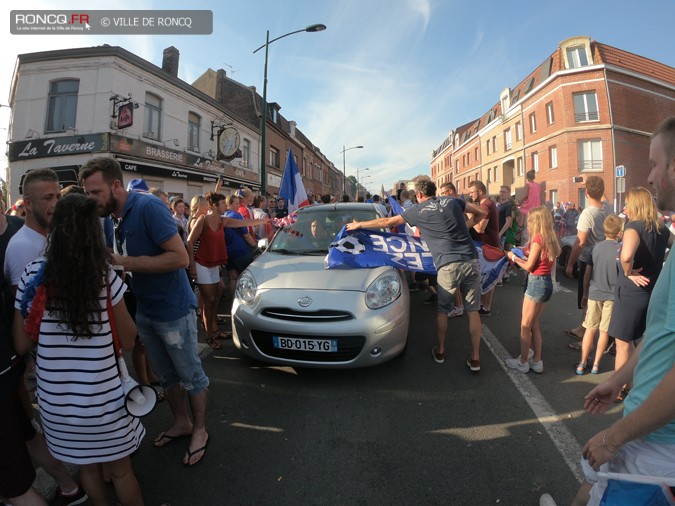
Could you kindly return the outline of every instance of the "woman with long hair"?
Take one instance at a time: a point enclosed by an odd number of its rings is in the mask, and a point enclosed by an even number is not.
[[[103,477],[103,463],[110,473],[119,501],[126,505],[139,505],[143,503],[140,487],[131,466],[130,455],[138,449],[145,432],[138,418],[130,417],[125,408],[125,397],[118,369],[116,348],[112,328],[115,323],[119,345],[126,350],[133,349],[137,329],[125,305],[123,297],[126,286],[111,268],[111,257],[105,246],[95,201],[83,195],[71,194],[62,198],[55,207],[44,257],[28,264],[19,284],[16,296],[13,335],[17,352],[25,353],[37,345],[37,390],[42,424],[50,453],[59,460],[79,465],[82,485],[94,505],[108,504],[108,495]]]
[[[528,257],[521,259],[512,252],[508,252],[509,259],[528,273],[522,308],[520,342],[520,356],[509,358],[505,362],[508,367],[526,373],[532,370],[538,373],[543,373],[542,346],[542,337],[539,320],[546,302],[550,299],[553,292],[553,287],[551,274],[555,259],[560,253],[560,247],[550,211],[545,207],[538,207],[529,211],[527,219],[527,229],[530,240]]]
[[[207,342],[211,348],[218,350],[223,346],[216,340],[224,337],[218,325],[217,314],[218,305],[224,290],[220,275],[220,266],[225,265],[228,258],[223,227],[223,221],[222,216],[226,210],[225,196],[218,193],[209,193],[205,196],[208,203],[208,210],[206,214],[199,216],[191,227],[187,247],[190,260],[190,278],[194,279],[199,289],[200,296],[203,301],[202,317],[207,337]],[[195,245],[198,240],[200,245],[195,249]]]
[[[623,238],[620,256],[620,267],[615,292],[615,299],[608,332],[610,336],[615,338],[616,353],[615,362],[615,370],[619,369],[627,362],[635,347],[634,341],[642,337],[646,327],[646,314],[651,292],[662,269],[666,248],[672,244],[672,236],[663,222],[658,219],[658,212],[652,194],[645,188],[633,188],[627,192],[625,213],[629,220],[624,227]],[[620,393],[616,401],[622,401],[628,393],[630,385],[626,384]]]

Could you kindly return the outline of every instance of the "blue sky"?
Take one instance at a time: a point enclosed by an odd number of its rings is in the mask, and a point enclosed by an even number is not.
[[[264,52],[251,53],[264,42],[267,29],[271,39],[314,23],[327,24],[327,31],[294,35],[269,45],[268,101],[280,103],[283,116],[292,121],[342,170],[342,147],[365,146],[346,152],[347,175],[355,175],[358,166],[363,183],[370,189],[390,188],[395,180],[429,173],[430,156],[452,129],[478,117],[498,101],[502,89],[515,86],[569,37],[582,35],[675,67],[675,53],[672,39],[675,2],[667,0],[637,2],[624,0],[571,0],[567,2],[464,0],[224,0],[218,3],[200,1],[119,1],[115,3],[70,1],[28,1],[21,4],[21,9],[212,9],[214,16],[213,34],[197,36],[157,36],[9,35],[9,8],[3,9],[2,51],[0,55],[0,103],[6,104],[17,54],[61,48],[92,46],[103,44],[118,45],[160,66],[163,49],[173,44],[181,52],[179,78],[191,83],[208,68],[226,70],[231,77],[262,92]],[[9,109],[0,107],[0,128],[9,126]],[[0,129],[0,142],[8,130]],[[7,163],[4,157],[0,177]]]

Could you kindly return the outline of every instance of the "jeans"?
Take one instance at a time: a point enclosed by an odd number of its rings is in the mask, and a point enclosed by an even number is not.
[[[189,395],[196,395],[208,387],[209,381],[203,369],[198,353],[197,341],[198,337],[195,311],[191,309],[185,316],[173,321],[165,322],[154,321],[138,311],[136,315],[136,323],[139,336],[149,355],[152,366],[164,388],[168,389],[179,384],[186,390]]]

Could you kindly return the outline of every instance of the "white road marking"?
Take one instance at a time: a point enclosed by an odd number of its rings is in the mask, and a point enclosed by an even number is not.
[[[557,415],[528,376],[535,373],[524,374],[509,368],[505,365],[504,360],[511,357],[487,326],[483,325],[482,329],[483,333],[482,339],[490,350],[528,404],[550,437],[573,474],[579,482],[583,481],[584,477],[579,460],[581,456],[581,447],[568,428],[564,425],[563,420],[566,415]]]

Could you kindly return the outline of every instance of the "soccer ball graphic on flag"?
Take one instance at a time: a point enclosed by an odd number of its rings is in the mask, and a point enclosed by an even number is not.
[[[365,246],[361,240],[353,236],[348,236],[341,239],[336,243],[331,244],[331,247],[335,247],[339,251],[344,253],[356,255],[365,252]]]

